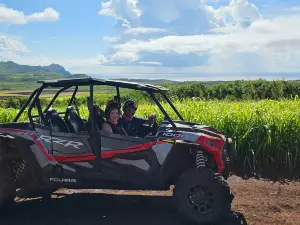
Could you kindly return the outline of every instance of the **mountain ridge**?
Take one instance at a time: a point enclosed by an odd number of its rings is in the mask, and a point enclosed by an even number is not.
[[[18,64],[12,61],[0,61],[0,76],[7,76],[19,74],[33,74],[37,75],[43,73],[55,73],[64,76],[69,76],[72,74],[68,71],[66,71],[64,67],[58,64],[51,64],[48,66],[42,66],[38,65],[36,66],[24,65]]]

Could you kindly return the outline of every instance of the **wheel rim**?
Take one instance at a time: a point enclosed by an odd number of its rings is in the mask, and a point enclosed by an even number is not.
[[[212,192],[206,187],[203,187],[199,185],[193,187],[187,192],[186,197],[186,199],[189,206],[196,214],[202,215],[210,213],[212,210],[213,205],[214,201],[214,197]]]

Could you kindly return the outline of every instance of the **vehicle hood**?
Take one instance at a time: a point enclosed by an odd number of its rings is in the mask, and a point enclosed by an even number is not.
[[[224,135],[224,133],[211,127],[207,125],[191,122],[182,121],[178,120],[173,120],[174,123],[178,129],[178,131],[188,132],[199,133],[205,133],[209,135],[220,137]],[[172,124],[168,121],[167,120],[163,121],[159,129],[159,131],[174,131],[173,128]]]

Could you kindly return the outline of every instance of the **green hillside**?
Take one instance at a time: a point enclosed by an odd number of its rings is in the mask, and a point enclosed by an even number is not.
[[[4,62],[0,62],[0,76],[9,76],[15,74],[30,74],[34,75],[47,74],[54,74],[52,73],[59,74],[65,76],[71,75],[71,73],[67,71],[60,65],[56,64],[52,64],[48,66],[37,66],[21,65],[11,61],[5,61],[7,62],[2,61]]]
[[[5,62],[0,62],[0,90],[15,90],[30,89],[33,87],[37,86],[36,81],[38,80],[55,79],[59,79],[73,77],[71,78],[87,77],[83,74],[74,74],[74,75],[69,72],[65,70],[65,68],[60,65],[56,64],[52,64],[48,66],[37,66],[21,65],[11,61]]]
[[[66,71],[63,67],[57,64],[52,64],[48,66],[37,66],[21,65],[11,61],[6,61],[8,62],[0,62],[0,82],[1,80],[0,88],[0,90],[3,85],[6,85],[7,87],[7,83],[21,83],[36,82],[37,80],[48,79],[59,79],[65,77],[71,76],[70,72]]]

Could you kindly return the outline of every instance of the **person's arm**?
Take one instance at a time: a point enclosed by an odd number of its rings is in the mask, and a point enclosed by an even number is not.
[[[102,129],[101,130],[105,132],[112,133],[113,133],[112,129],[110,125],[108,123],[104,122],[102,126]]]
[[[135,118],[139,125],[140,126],[144,124],[153,125],[156,121],[156,115],[153,113],[149,115],[148,118],[148,119],[140,117],[135,116]]]

